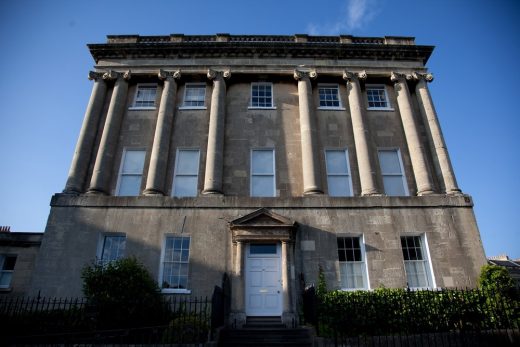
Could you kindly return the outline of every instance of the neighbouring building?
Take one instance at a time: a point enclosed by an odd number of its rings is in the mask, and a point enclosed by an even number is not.
[[[20,296],[25,295],[30,292],[31,278],[35,264],[35,260],[39,250],[44,233],[26,232],[12,232],[8,226],[0,226],[0,297],[5,294]]]
[[[296,317],[303,286],[316,282],[321,268],[330,288],[350,290],[384,287],[443,288],[475,286],[481,266],[487,264],[469,196],[459,190],[427,84],[433,80],[425,65],[434,47],[415,44],[414,38],[400,37],[217,35],[198,36],[173,34],[168,36],[109,35],[106,43],[88,45],[96,64],[89,76],[94,85],[64,191],[52,197],[50,214],[31,289],[44,295],[63,296],[81,295],[81,269],[91,261],[107,262],[123,256],[136,256],[151,272],[166,295],[209,296],[226,273],[231,278],[231,319],[240,326],[247,316],[280,316],[287,322]]]
[[[511,259],[505,254],[501,254],[501,255],[489,257],[487,258],[490,265],[494,265],[504,267],[508,271],[512,278],[515,282],[517,288],[520,289],[520,259]]]

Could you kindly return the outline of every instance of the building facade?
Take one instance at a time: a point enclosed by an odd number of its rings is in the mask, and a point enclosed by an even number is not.
[[[433,80],[425,65],[434,47],[416,45],[412,37],[367,38],[347,36],[238,36],[226,34],[195,36],[175,35],[165,36],[108,36],[107,43],[87,45],[97,65],[89,75],[94,85],[64,191],[52,197],[50,213],[32,287],[46,295],[81,295],[81,269],[91,261],[107,262],[122,256],[136,256],[151,272],[166,295],[210,295],[225,273],[231,278],[232,318],[239,326],[246,316],[282,316],[285,321],[295,317],[303,287],[316,281],[320,270],[324,272],[329,288],[350,290],[389,287],[434,288],[475,286],[480,269],[486,262],[472,207],[472,197],[460,192],[427,85]]]

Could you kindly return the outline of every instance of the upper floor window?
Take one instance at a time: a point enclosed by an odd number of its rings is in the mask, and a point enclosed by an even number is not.
[[[366,91],[368,102],[368,109],[390,109],[389,101],[386,89],[384,85],[366,85]]]
[[[155,103],[157,88],[157,86],[153,84],[141,84],[136,86],[137,88],[133,104],[133,108],[137,108],[144,109],[155,108]]]
[[[338,256],[340,268],[341,285],[342,289],[352,290],[359,289],[368,289],[368,281],[366,269],[364,245],[361,237],[337,237]]]
[[[251,152],[251,196],[258,197],[272,197],[276,196],[275,173],[275,168],[274,149],[253,149]]]
[[[328,191],[329,196],[352,196],[352,188],[348,157],[348,151],[346,150],[325,150]]]
[[[399,149],[385,149],[383,150],[378,150],[378,156],[382,175],[385,194],[391,196],[408,196],[408,191],[402,163]]]
[[[185,87],[184,98],[182,108],[189,108],[194,109],[201,108],[205,108],[205,103],[206,83],[186,83]]]
[[[263,82],[261,83],[251,83],[251,99],[250,108],[273,108],[273,100],[272,83]]]
[[[105,265],[112,261],[122,258],[124,256],[126,245],[126,236],[119,234],[106,234],[101,236],[100,245],[98,253],[98,257],[100,265]]]
[[[131,150],[125,149],[123,153],[122,160],[116,192],[116,195],[121,196],[136,196],[140,194],[141,183],[146,151],[142,150]]]
[[[5,289],[10,287],[16,261],[17,258],[16,255],[0,255],[0,288]]]
[[[413,288],[430,288],[435,286],[433,282],[426,248],[425,235],[419,236],[402,236],[401,239],[402,250],[403,254],[408,287]]]
[[[161,265],[162,269],[160,276],[161,287],[163,291],[180,292],[188,292],[188,279],[190,244],[190,236],[167,236],[165,239]]]
[[[319,108],[324,109],[337,109],[342,107],[341,102],[339,96],[339,89],[338,85],[318,85],[319,101]]]
[[[174,180],[173,184],[172,195],[176,197],[184,197],[197,196],[198,180],[199,165],[200,151],[197,149],[178,149],[176,157],[176,161],[174,173]]]

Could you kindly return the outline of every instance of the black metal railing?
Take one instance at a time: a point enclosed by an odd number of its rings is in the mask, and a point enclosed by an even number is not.
[[[506,346],[520,344],[520,305],[517,294],[509,297],[475,289],[457,290],[385,290],[346,292],[330,292],[318,298],[312,286],[306,290],[303,296],[305,321],[314,325],[319,336],[323,337],[331,345],[341,345],[362,346],[368,345],[395,346]]]
[[[207,298],[200,298],[172,296],[163,298],[164,309],[154,313],[153,322],[159,323],[152,326],[141,325],[138,321],[128,324],[118,324],[108,325],[99,318],[107,313],[106,308],[100,307],[83,298],[7,297],[0,298],[0,325],[3,331],[2,340],[11,343],[157,343],[165,344],[186,343],[202,343],[208,341],[211,330],[217,327],[212,325],[212,301]],[[131,306],[136,303],[126,303]]]

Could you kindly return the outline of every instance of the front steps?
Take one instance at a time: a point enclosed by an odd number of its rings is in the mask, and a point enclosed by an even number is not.
[[[305,328],[287,328],[282,322],[280,317],[248,317],[245,325],[240,329],[233,329],[227,328],[221,331],[218,347],[222,347],[247,346],[251,347],[286,346],[312,347],[312,337],[309,329]]]

